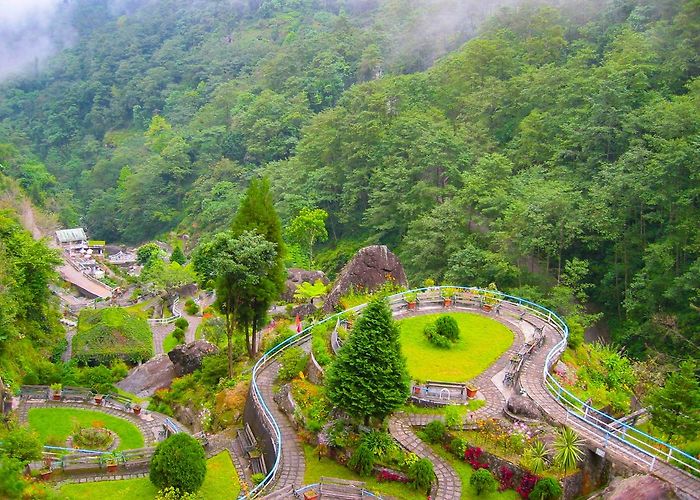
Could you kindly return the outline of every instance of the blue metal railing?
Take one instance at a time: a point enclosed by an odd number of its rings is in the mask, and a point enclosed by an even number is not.
[[[681,467],[687,467],[700,474],[700,460],[630,425],[604,413],[585,403],[561,385],[549,371],[555,360],[566,348],[569,331],[565,321],[554,312],[532,301],[493,290],[482,289],[475,287],[447,286],[435,286],[413,289],[397,293],[387,297],[388,302],[397,301],[407,294],[436,292],[444,288],[454,289],[461,293],[475,294],[486,300],[495,299],[509,303],[525,309],[549,324],[563,337],[550,351],[545,359],[542,373],[544,384],[551,394],[567,412],[567,421],[580,426],[576,418],[606,434],[605,446],[609,445],[630,456],[635,461],[639,460],[632,450],[640,452],[652,460],[643,462],[652,470],[658,458],[673,465],[672,461],[678,462]],[[255,498],[273,481],[279,469],[281,454],[281,433],[278,425],[263,398],[256,379],[258,371],[288,347],[302,343],[310,337],[312,328],[328,321],[335,320],[347,313],[359,311],[367,305],[363,304],[329,316],[318,322],[311,325],[267,351],[253,367],[251,385],[254,395],[272,428],[274,436],[273,445],[276,451],[275,462],[265,478],[248,494],[248,498]],[[618,443],[630,446],[631,450]],[[665,447],[661,451],[657,446]],[[568,419],[569,414],[575,419]],[[242,495],[239,499],[247,498]]]

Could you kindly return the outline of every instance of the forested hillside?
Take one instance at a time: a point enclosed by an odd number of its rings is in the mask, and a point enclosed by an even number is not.
[[[285,224],[305,207],[325,209],[330,239],[316,261],[332,273],[363,243],[384,243],[400,253],[414,285],[426,279],[482,286],[490,284],[558,307],[579,327],[591,321],[581,303],[603,311],[617,341],[636,357],[653,351],[700,356],[700,134],[700,1],[615,0],[552,5],[528,3],[503,11],[479,27],[480,21],[493,12],[477,2],[422,0],[198,2],[157,0],[122,2],[119,10],[105,2],[71,2],[80,43],[53,58],[45,71],[5,83],[0,92],[0,164],[40,203],[59,214],[65,225],[83,223],[96,238],[137,243],[173,231],[197,236],[228,226],[247,181],[262,172],[269,177]]]

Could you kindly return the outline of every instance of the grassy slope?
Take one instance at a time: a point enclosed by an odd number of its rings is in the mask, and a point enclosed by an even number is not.
[[[107,428],[115,432],[120,438],[119,450],[139,448],[144,447],[144,439],[137,427],[126,420],[100,412],[87,410],[63,408],[31,408],[28,417],[30,427],[38,432],[43,443],[50,437],[65,441],[72,431],[76,421],[82,425],[89,426],[94,422],[99,421]]]
[[[424,315],[405,319],[400,321],[402,351],[408,361],[409,374],[414,378],[420,380],[434,380],[454,382],[464,382],[473,378],[486,369],[508,349],[513,341],[513,333],[503,325],[493,320],[479,315],[467,313],[449,313],[458,323],[460,330],[460,340],[448,349],[441,349],[430,343],[423,334],[424,327],[438,318],[440,314]]]
[[[72,500],[92,500],[96,498],[103,500],[146,499],[153,499],[158,491],[148,478],[135,479],[64,485],[60,490],[61,497]],[[236,498],[240,492],[240,483],[230,458],[227,452],[222,452],[207,461],[207,472],[204,483],[199,491],[200,496],[207,500],[220,500]]]

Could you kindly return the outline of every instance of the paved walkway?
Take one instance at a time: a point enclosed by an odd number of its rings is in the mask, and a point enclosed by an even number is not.
[[[282,445],[279,472],[274,486],[275,490],[291,487],[298,488],[304,484],[305,460],[301,442],[294,428],[287,417],[273,400],[273,387],[280,365],[277,361],[272,361],[257,373],[257,381],[262,397],[272,414],[280,429]]]
[[[461,480],[451,465],[435,453],[430,447],[414,434],[410,421],[400,414],[395,414],[390,417],[389,424],[389,431],[394,438],[407,450],[421,457],[430,460],[433,464],[437,482],[431,493],[431,498],[437,499],[451,500],[460,498],[462,489]]]
[[[167,335],[172,332],[175,328],[174,324],[165,325],[159,324],[153,324],[148,326],[150,326],[153,336],[154,357],[165,353],[163,347],[163,342]]]

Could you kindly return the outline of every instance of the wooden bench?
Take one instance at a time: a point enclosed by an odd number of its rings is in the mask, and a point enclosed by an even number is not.
[[[249,425],[246,423],[243,429],[239,429],[237,433],[238,438],[244,451],[248,452],[253,449],[257,446],[257,441]]]
[[[259,451],[254,449],[247,452],[250,464],[251,470],[253,474],[260,474],[267,475],[267,470],[263,455]]]
[[[103,398],[103,405],[112,407],[121,411],[128,412],[132,409],[133,402],[130,398],[117,394],[111,393],[107,393]]]

